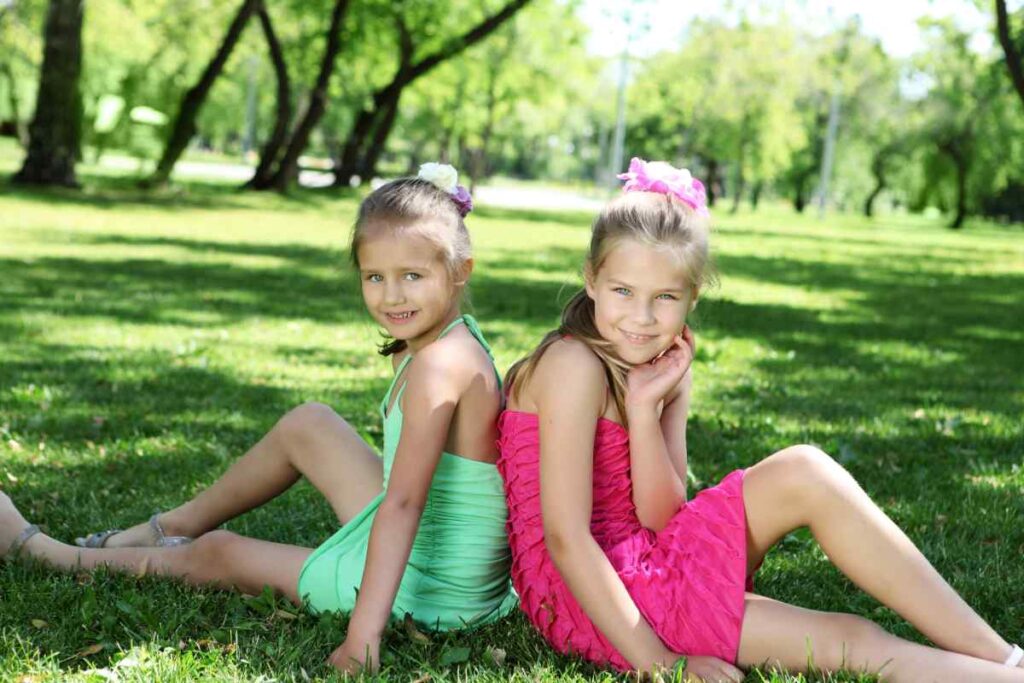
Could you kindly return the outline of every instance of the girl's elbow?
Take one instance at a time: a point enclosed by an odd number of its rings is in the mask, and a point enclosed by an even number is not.
[[[574,532],[570,529],[564,526],[554,526],[544,525],[544,538],[545,546],[549,554],[556,564],[571,555],[573,551],[580,539],[580,534]]]
[[[637,509],[637,517],[640,524],[645,528],[655,533],[660,532],[667,524],[669,519],[662,515],[658,515],[642,512]]]
[[[425,505],[425,500],[420,500],[414,497],[400,494],[386,494],[381,504],[379,513],[407,516],[418,518],[422,515]]]

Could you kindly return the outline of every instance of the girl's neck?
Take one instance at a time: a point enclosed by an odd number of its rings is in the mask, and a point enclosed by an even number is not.
[[[407,347],[411,355],[416,353],[425,347],[437,340],[441,333],[456,320],[462,316],[459,305],[455,305],[442,319],[438,324],[427,333],[407,342]]]

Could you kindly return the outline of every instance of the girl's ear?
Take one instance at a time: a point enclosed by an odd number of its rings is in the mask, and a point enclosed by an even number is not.
[[[474,262],[472,256],[463,261],[456,270],[453,284],[457,286],[465,286],[470,278],[474,266]]]
[[[595,298],[594,277],[590,264],[589,263],[584,265],[583,274],[585,289],[588,297],[593,300]]]
[[[699,287],[693,287],[691,295],[691,299],[689,307],[689,312],[693,312],[697,305],[699,297]]]

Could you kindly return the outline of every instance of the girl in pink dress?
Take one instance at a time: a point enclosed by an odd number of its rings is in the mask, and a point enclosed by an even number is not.
[[[508,373],[509,403],[500,420],[499,465],[507,489],[513,582],[527,618],[556,649],[622,670],[676,668],[704,681],[740,681],[743,668],[760,664],[804,671],[809,661],[822,670],[850,669],[880,674],[888,681],[959,681],[1024,682],[1024,651],[1004,640],[968,606],[841,466],[814,446],[789,447],[688,500],[686,432],[694,341],[685,321],[708,277],[708,215],[703,185],[684,170],[633,159],[623,195],[610,203],[596,220],[584,269],[585,287],[565,306],[560,327]],[[789,531],[808,525],[830,560],[856,584],[907,619],[935,644],[934,648],[902,640],[858,616],[803,609],[750,593],[750,578],[767,551]]]

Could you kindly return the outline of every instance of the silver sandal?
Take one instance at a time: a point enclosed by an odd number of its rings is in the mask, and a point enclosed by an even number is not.
[[[25,527],[13,541],[5,553],[0,558],[7,562],[11,562],[15,561],[26,543],[30,539],[40,532],[40,528],[36,525],[32,524]]]
[[[152,547],[174,547],[191,543],[193,538],[185,536],[167,536],[159,522],[158,518],[161,513],[157,511],[149,520],[149,525],[156,538],[155,542]],[[109,529],[104,531],[92,533],[85,537],[76,538],[75,543],[78,547],[99,549],[104,548],[109,538],[124,531],[123,529]]]
[[[1004,666],[1014,668],[1019,666],[1022,661],[1024,661],[1024,650],[1019,646],[1014,644],[1011,651],[1004,664]]]

